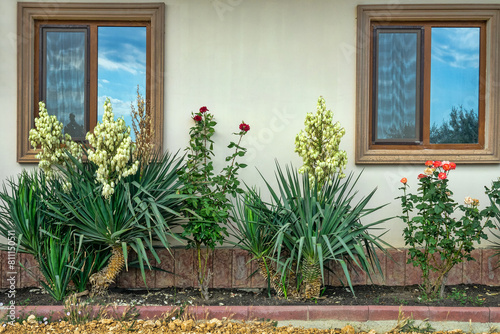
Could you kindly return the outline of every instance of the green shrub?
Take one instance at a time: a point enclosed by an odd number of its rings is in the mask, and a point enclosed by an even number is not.
[[[448,175],[456,167],[455,163],[436,161],[427,161],[425,171],[418,176],[418,186],[416,194],[406,193],[409,186],[405,177],[400,181],[404,184],[400,189],[404,191],[404,195],[400,197],[403,214],[401,218],[406,224],[404,231],[405,244],[409,247],[408,253],[410,257],[407,262],[421,269],[423,279],[422,290],[427,298],[432,299],[439,297],[444,299],[444,289],[449,272],[459,262],[474,260],[470,254],[475,248],[475,244],[487,239],[484,229],[493,226],[492,222],[485,217],[486,215],[478,209],[479,201],[467,196],[461,206],[452,199],[452,193],[448,186]],[[431,272],[437,272],[437,275],[431,276]],[[459,218],[454,216],[460,213]]]
[[[324,280],[324,268],[328,261],[335,261],[340,264],[347,282],[353,291],[348,266],[352,265],[370,274],[374,269],[381,270],[375,248],[385,250],[379,236],[372,235],[369,230],[389,219],[383,219],[363,225],[361,219],[384,207],[366,208],[375,193],[375,189],[365,197],[355,200],[357,193],[354,189],[360,177],[354,179],[352,174],[343,179],[336,175],[326,182],[320,190],[317,185],[312,185],[307,173],[301,176],[292,168],[286,168],[285,173],[277,163],[276,179],[278,186],[277,190],[265,179],[266,184],[271,196],[271,203],[255,205],[246,204],[266,226],[269,230],[269,235],[261,239],[267,244],[259,244],[260,235],[248,233],[260,226],[247,226],[256,223],[248,219],[238,219],[238,224],[243,226],[239,239],[242,247],[251,250],[255,257],[260,247],[262,257],[272,257],[282,278],[287,278],[283,287],[289,295],[299,294],[307,299],[319,297],[321,285]],[[268,244],[272,234],[276,234],[273,244],[273,252],[270,256]],[[256,192],[250,190],[250,198],[256,198]],[[248,235],[252,241],[241,242]]]

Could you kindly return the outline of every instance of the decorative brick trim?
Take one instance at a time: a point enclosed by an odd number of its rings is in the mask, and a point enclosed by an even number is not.
[[[217,248],[210,256],[209,265],[214,275],[211,286],[217,288],[262,288],[266,286],[266,282],[258,272],[251,276],[258,268],[255,262],[251,261],[251,255],[241,249],[225,248]],[[148,288],[183,287],[197,287],[197,261],[194,249],[174,248],[169,251],[161,249],[157,252],[162,263],[157,263],[153,258],[151,264],[168,272],[158,271],[146,271],[146,282]],[[450,273],[447,283],[451,285],[462,284],[483,284],[493,286],[500,286],[500,270],[497,266],[498,258],[494,249],[477,249],[471,253],[475,260],[458,264]],[[387,249],[387,255],[380,251],[376,252],[379,257],[383,276],[376,272],[370,274],[373,280],[373,284],[395,286],[413,285],[421,283],[421,274],[419,269],[414,267],[410,264],[406,264],[408,255],[406,249]],[[146,286],[138,268],[129,268],[128,272],[123,272],[118,278],[116,286],[123,288],[146,288]],[[325,271],[325,279],[327,285],[338,286],[342,285],[339,278],[345,281],[342,269],[338,263],[331,262],[327,265],[334,272]],[[17,288],[37,286],[36,280],[23,269],[16,265],[16,284]],[[6,281],[8,271],[7,252],[0,252],[0,287],[5,288],[8,282]],[[25,254],[18,254],[16,260],[21,262],[25,267],[33,269],[35,276],[39,275],[35,261],[31,255]],[[358,270],[359,275],[350,270],[353,285],[371,284],[370,278],[364,273]],[[130,260],[134,260],[135,256],[131,253]]]

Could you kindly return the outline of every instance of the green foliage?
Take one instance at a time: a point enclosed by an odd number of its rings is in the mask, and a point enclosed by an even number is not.
[[[245,155],[246,149],[240,146],[241,139],[247,133],[243,130],[236,134],[240,137],[238,143],[231,142],[228,146],[229,149],[234,149],[234,153],[225,158],[227,164],[219,174],[215,174],[212,158],[214,157],[212,136],[214,135],[216,123],[213,115],[206,108],[193,115],[194,125],[190,130],[190,139],[185,167],[179,174],[183,185],[182,194],[195,195],[186,199],[185,210],[190,220],[184,226],[183,236],[192,236],[188,246],[204,245],[212,250],[217,243],[222,244],[224,240],[224,236],[228,235],[226,227],[221,225],[227,223],[232,204],[227,194],[234,196],[243,191],[239,188],[240,183],[237,177],[239,169],[247,166],[239,163],[235,159]]]
[[[491,204],[487,206],[483,212],[484,214],[495,218],[496,229],[493,233],[497,240],[494,241],[493,242],[495,246],[494,247],[497,251],[496,255],[500,255],[500,242],[497,241],[500,239],[500,235],[495,231],[500,229],[500,178],[492,182],[491,188],[485,187],[486,193],[488,196]]]
[[[311,185],[315,182],[322,186],[333,175],[337,173],[343,177],[343,171],[347,163],[347,153],[339,148],[341,140],[345,133],[345,129],[341,127],[340,122],[333,123],[333,114],[331,110],[327,110],[325,101],[323,97],[319,97],[317,105],[317,114],[307,113],[305,123],[305,130],[300,132],[296,137],[295,142],[295,150],[303,160],[304,165],[299,170],[300,173],[307,173],[311,179]]]
[[[228,195],[233,197],[242,192],[237,176],[240,168],[246,168],[245,164],[238,163],[236,159],[245,155],[246,149],[240,146],[242,138],[250,128],[246,123],[242,122],[239,127],[241,132],[234,134],[239,136],[238,143],[230,142],[227,149],[234,149],[233,153],[225,158],[227,164],[219,173],[215,174],[212,158],[214,157],[213,148],[214,142],[212,138],[215,133],[216,120],[206,107],[202,107],[199,112],[193,114],[194,126],[189,130],[190,138],[189,145],[186,149],[187,153],[187,161],[185,167],[179,172],[179,176],[184,185],[181,190],[183,194],[192,195],[186,199],[184,211],[189,220],[184,225],[183,237],[189,237],[188,246],[196,248],[198,261],[199,283],[203,294],[207,281],[204,275],[210,275],[206,267],[207,256],[203,262],[201,254],[201,245],[207,247],[207,251],[215,248],[216,244],[222,244],[228,234],[226,226],[232,206],[232,203]],[[208,292],[205,296],[208,300]]]
[[[421,269],[423,280],[422,289],[428,298],[444,297],[444,288],[449,271],[458,263],[465,261],[473,260],[471,253],[475,248],[475,243],[487,239],[484,228],[494,226],[489,219],[484,219],[486,215],[478,210],[479,202],[469,197],[465,198],[464,205],[458,205],[452,198],[452,193],[448,186],[448,174],[455,168],[455,164],[446,162],[434,161],[426,162],[427,168],[424,173],[419,175],[419,185],[416,194],[407,193],[408,185],[405,178],[402,179],[403,185],[400,189],[404,191],[404,195],[400,197],[403,215],[399,217],[405,222],[404,236],[405,244],[409,247],[408,251],[409,257],[408,262]],[[431,272],[438,272],[435,276],[431,278]],[[459,218],[454,217],[457,213],[461,213]],[[415,209],[416,213],[412,214]]]
[[[39,281],[43,287],[55,300],[60,301],[64,299],[68,293],[68,288],[77,270],[74,265],[83,254],[78,252],[73,252],[71,239],[73,238],[73,234],[63,234],[60,227],[56,227],[53,234],[49,237],[43,238],[40,242],[40,247],[37,258],[40,270],[46,281]]]
[[[321,277],[324,277],[324,267],[328,261],[332,260],[340,263],[347,281],[353,292],[348,266],[353,265],[369,273],[375,268],[381,271],[375,248],[383,249],[380,238],[369,233],[370,229],[389,219],[383,219],[363,225],[360,220],[383,207],[367,208],[368,203],[376,191],[374,190],[365,197],[355,200],[358,196],[354,189],[359,178],[354,179],[352,174],[343,180],[338,176],[334,176],[319,190],[317,185],[312,185],[307,173],[301,176],[290,167],[284,172],[277,163],[276,179],[278,184],[278,189],[273,188],[269,182],[265,180],[272,199],[271,203],[264,203],[258,199],[258,193],[250,189],[244,203],[256,218],[248,219],[249,215],[236,215],[239,230],[239,246],[250,251],[255,257],[262,256],[271,257],[277,264],[282,277],[289,277],[291,273],[295,273],[298,286],[292,288],[301,291],[300,285],[308,278],[303,269],[312,264],[318,265]],[[273,244],[273,252],[270,254],[270,244]]]
[[[39,170],[29,173],[25,171],[18,175],[17,180],[12,179],[8,181],[0,195],[1,200],[0,209],[0,234],[7,239],[2,243],[1,248],[5,250],[27,253],[33,255],[45,280],[39,282],[54,299],[61,300],[66,296],[69,284],[74,278],[81,266],[80,262],[85,260],[77,251],[78,246],[73,240],[73,236],[68,226],[64,225],[57,225],[57,221],[49,214],[49,201],[53,207],[60,207],[61,203],[57,200],[57,194],[63,191],[63,185],[59,183],[50,185],[45,172]]]
[[[75,272],[72,280],[78,292],[86,291],[91,275],[103,269],[111,255],[109,249],[106,247],[101,245],[87,244],[82,244],[78,251],[83,254],[77,258],[74,267],[78,269]]]
[[[442,123],[439,127],[435,124],[433,124],[430,130],[430,142],[434,144],[445,143],[478,143],[478,139],[479,119],[477,113],[472,109],[468,111],[464,109],[462,105],[458,107],[453,106],[448,121]]]
[[[465,290],[454,288],[452,288],[452,291],[447,298],[450,299],[454,300],[458,302],[462,305],[465,305],[469,303],[474,305],[475,306],[482,306],[484,303],[484,299],[480,299],[478,296],[472,297],[473,296],[468,296]]]
[[[113,192],[108,199],[102,196],[100,186],[96,187],[94,176],[97,167],[92,162],[82,163],[73,158],[71,163],[60,169],[64,180],[56,180],[52,183],[68,181],[73,185],[71,191],[58,193],[58,199],[62,204],[62,208],[51,206],[53,216],[72,228],[77,236],[83,236],[83,243],[108,246],[121,245],[126,261],[129,247],[137,253],[142,276],[145,281],[144,264],[150,266],[146,250],[150,251],[156,261],[161,262],[153,246],[153,241],[158,240],[164,247],[169,248],[168,237],[178,238],[170,229],[180,220],[180,210],[185,196],[177,194],[179,183],[177,176],[177,171],[182,161],[174,155],[167,154],[152,156],[150,163],[144,169],[141,177],[139,172],[117,181]]]
[[[0,247],[2,250],[13,250],[34,255],[36,257],[40,248],[40,241],[47,236],[47,230],[53,225],[53,219],[46,213],[47,207],[45,200],[49,198],[54,198],[57,192],[62,190],[59,188],[51,188],[46,186],[46,177],[44,172],[38,170],[31,172],[24,171],[14,179],[10,179],[3,185],[3,189],[0,193],[0,234],[3,238]],[[15,242],[15,249],[11,248],[9,249],[8,240]]]
[[[271,256],[274,247],[276,235],[276,230],[271,227],[282,225],[275,220],[282,218],[278,215],[264,215],[268,212],[266,205],[262,200],[259,193],[254,189],[249,189],[249,191],[241,196],[236,202],[233,208],[234,226],[231,225],[232,234],[238,242],[233,244],[242,249],[247,251],[253,256],[252,260],[262,261],[263,265],[265,266],[268,279],[268,294],[270,297],[270,284],[269,277],[271,273],[270,266],[273,260]]]

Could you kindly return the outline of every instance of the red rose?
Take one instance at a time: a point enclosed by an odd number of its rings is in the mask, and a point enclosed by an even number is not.
[[[438,178],[442,180],[446,179],[447,177],[446,173],[442,172],[438,174]]]
[[[433,161],[429,160],[425,162],[425,166],[428,166],[429,167],[433,165],[435,163]]]
[[[450,167],[451,170],[455,170],[456,166],[456,164],[452,162],[449,163]]]
[[[400,181],[401,183],[406,184],[407,182],[407,178],[403,177]]]
[[[200,113],[204,113],[209,110],[208,109],[206,106],[205,106],[204,106],[200,108],[199,111]]]
[[[441,166],[441,161],[434,161],[433,166],[436,168]]]
[[[202,120],[202,116],[200,115],[195,115],[193,118],[194,121],[198,122]]]
[[[451,169],[449,168],[451,168],[449,164],[443,164],[442,166],[443,170],[447,171]]]
[[[419,174],[417,178],[420,180],[420,179],[425,178],[428,176],[424,174]]]
[[[242,131],[247,132],[250,130],[250,126],[247,124],[243,122],[239,125],[239,129]]]

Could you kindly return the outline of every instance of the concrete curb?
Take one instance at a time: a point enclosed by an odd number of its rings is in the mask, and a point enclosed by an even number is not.
[[[445,321],[454,321],[482,323],[500,323],[500,307],[439,307],[417,306],[383,306],[379,305],[359,306],[338,306],[192,306],[186,307],[185,311],[193,315],[198,319],[222,318],[226,317],[237,320],[269,320],[284,321],[293,320],[310,321],[337,320],[363,322],[370,321],[397,320],[400,310],[407,316],[412,316],[414,320]],[[34,314],[56,320],[65,316],[63,306],[17,306],[15,310],[16,316]],[[164,316],[178,308],[171,306],[136,306],[141,318],[144,319]],[[114,314],[121,315],[127,307],[123,305],[107,309],[110,315]],[[10,311],[7,307],[1,307],[0,315],[4,315]],[[95,311],[99,307],[94,307]]]

